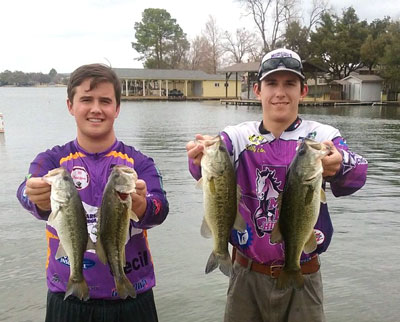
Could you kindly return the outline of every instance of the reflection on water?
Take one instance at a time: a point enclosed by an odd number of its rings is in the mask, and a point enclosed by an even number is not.
[[[325,308],[328,322],[356,321],[398,322],[400,297],[399,266],[399,232],[400,220],[397,214],[400,185],[400,151],[400,108],[395,106],[342,106],[338,107],[302,107],[300,111],[302,117],[319,121],[338,127],[352,149],[366,157],[369,162],[367,185],[355,195],[336,199],[328,193],[328,200],[335,231],[329,251],[321,256],[325,298]],[[116,131],[119,138],[153,157],[162,173],[170,205],[170,214],[164,224],[148,231],[157,277],[155,295],[161,322],[184,321],[213,322],[222,320],[228,279],[217,271],[205,276],[204,269],[212,247],[211,241],[200,237],[202,214],[202,192],[195,188],[195,183],[187,171],[185,144],[198,133],[214,135],[227,125],[261,118],[261,109],[257,107],[238,107],[221,105],[217,102],[123,102],[121,112],[116,124]],[[19,205],[15,197],[15,190],[27,171],[29,162],[42,150],[75,138],[75,124],[65,107],[65,88],[28,89],[24,88],[0,88],[0,111],[4,117],[6,133],[0,136],[0,167],[1,171],[0,214],[0,321],[41,321],[44,317],[46,288],[44,274],[46,247],[44,224],[26,213]]]

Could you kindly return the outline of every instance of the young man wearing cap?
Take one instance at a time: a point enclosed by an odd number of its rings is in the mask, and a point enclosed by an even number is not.
[[[285,177],[290,164],[295,155],[299,140],[308,137],[331,146],[331,152],[322,160],[324,181],[323,189],[328,181],[332,192],[336,197],[353,193],[362,187],[366,181],[367,162],[364,158],[350,151],[339,131],[328,125],[302,119],[298,114],[298,103],[308,94],[308,88],[305,83],[301,59],[297,53],[286,49],[277,49],[265,55],[259,68],[258,79],[253,88],[256,95],[261,102],[263,111],[262,120],[245,122],[235,126],[228,126],[220,133],[231,156],[235,169],[237,183],[242,191],[238,210],[247,223],[246,231],[242,232],[232,229],[230,242],[233,246],[233,272],[230,277],[225,314],[225,322],[262,321],[299,321],[316,322],[325,321],[319,254],[327,250],[332,237],[333,229],[326,203],[321,205],[320,214],[314,229],[317,239],[317,249],[310,254],[301,254],[301,267],[305,282],[303,289],[298,290],[293,287],[281,290],[276,288],[276,278],[284,263],[284,254],[282,244],[271,244],[270,234],[279,216],[277,199],[285,184]],[[190,141],[186,146],[189,162],[189,170],[195,179],[200,179],[201,175],[200,163],[205,146],[203,140],[211,136],[198,134],[195,141]]]

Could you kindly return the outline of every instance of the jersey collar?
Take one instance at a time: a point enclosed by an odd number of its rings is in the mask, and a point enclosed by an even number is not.
[[[302,119],[299,117],[297,117],[295,121],[285,130],[285,132],[292,131],[293,131],[299,127],[302,122]],[[263,122],[262,120],[259,126],[259,132],[262,134],[270,134],[271,132],[264,128]]]

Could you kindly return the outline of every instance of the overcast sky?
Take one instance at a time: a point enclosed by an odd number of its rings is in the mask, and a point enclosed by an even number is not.
[[[219,28],[232,32],[241,26],[253,31],[254,25],[250,19],[243,16],[243,10],[236,0],[203,0],[197,1],[165,0],[53,0],[15,0],[11,1],[0,1],[0,72],[5,70],[48,73],[52,67],[59,73],[70,72],[82,64],[98,62],[112,65],[113,67],[142,68],[142,63],[133,59],[138,56],[130,45],[134,39],[134,23],[140,21],[143,10],[147,8],[162,8],[167,10],[187,35],[189,41],[202,32],[210,14],[215,17]],[[330,0],[331,6],[340,14],[343,9],[353,5],[360,19],[367,19],[370,23],[373,19],[387,16],[400,19],[400,9],[399,0]],[[312,0],[301,0],[309,4]]]

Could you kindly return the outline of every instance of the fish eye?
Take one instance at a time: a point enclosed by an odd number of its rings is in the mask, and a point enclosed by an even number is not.
[[[306,153],[305,149],[303,145],[302,144],[299,148],[298,153],[300,155],[304,155]]]
[[[64,177],[63,175],[63,180],[66,181],[70,180],[69,179],[69,177],[65,175]]]
[[[219,146],[219,151],[223,151],[222,152],[226,151],[225,147],[223,146]]]

